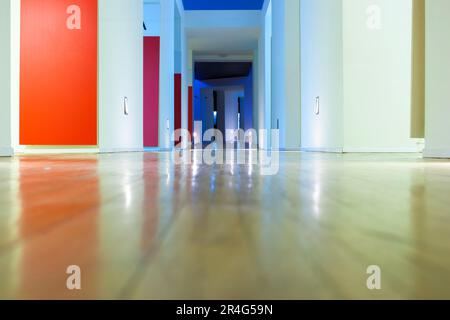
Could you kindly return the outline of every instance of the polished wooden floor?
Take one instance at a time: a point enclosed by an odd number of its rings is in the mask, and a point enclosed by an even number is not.
[[[152,299],[406,299],[450,298],[450,161],[424,160],[418,155],[349,155],[280,153],[280,172],[273,176],[260,176],[257,165],[175,165],[169,153],[130,153],[128,154],[29,156],[0,159],[0,298],[47,299],[99,298]],[[82,291],[69,291],[66,287],[68,265],[79,265],[82,271]],[[377,264],[382,270],[382,290],[368,291],[366,268]]]

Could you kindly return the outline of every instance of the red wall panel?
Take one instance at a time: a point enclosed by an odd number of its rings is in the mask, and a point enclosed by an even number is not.
[[[24,145],[97,145],[97,0],[21,0],[21,60],[20,83],[20,143]]]
[[[144,147],[157,147],[159,143],[158,135],[159,111],[159,77],[160,55],[160,37],[144,37],[144,120]]]
[[[192,135],[193,133],[193,88],[194,87],[190,86],[188,88],[188,129],[191,135],[191,139],[193,139]]]
[[[177,130],[177,129],[181,129],[182,125],[182,114],[181,116],[182,111],[181,107],[182,83],[182,78],[181,74],[175,74],[174,79],[174,129]],[[182,140],[180,139],[179,143]]]

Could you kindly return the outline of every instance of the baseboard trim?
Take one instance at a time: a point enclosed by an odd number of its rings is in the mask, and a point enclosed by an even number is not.
[[[445,159],[450,158],[450,149],[430,149],[425,148],[423,152],[423,153],[424,158],[443,158]]]
[[[274,151],[287,152],[300,152],[303,150],[300,148],[279,148],[278,150],[272,149],[270,150]]]
[[[13,156],[14,152],[13,148],[0,148],[0,157],[9,157]]]
[[[142,150],[145,152],[171,152],[177,149],[173,148],[168,148],[152,147],[147,147]],[[176,150],[180,150],[182,149],[178,149]],[[190,149],[193,150],[195,149]]]
[[[422,152],[422,148],[418,147],[401,147],[397,148],[344,148],[343,151],[345,153],[420,153]]]
[[[99,148],[41,148],[25,147],[21,146],[15,148],[15,154],[33,155],[52,154],[95,154],[99,152]]]
[[[305,148],[301,148],[301,151],[304,152],[309,152],[314,153],[312,152],[323,153],[343,153],[343,149],[341,148],[318,148],[309,147]]]
[[[144,152],[144,148],[100,148],[98,152],[99,153],[122,153],[139,152]]]

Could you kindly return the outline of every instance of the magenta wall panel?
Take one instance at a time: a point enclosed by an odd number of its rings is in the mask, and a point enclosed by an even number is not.
[[[174,77],[174,129],[176,130],[181,129],[182,125],[182,108],[181,104],[182,100],[182,75],[177,73]],[[176,144],[180,142],[181,142],[181,137],[180,139]]]
[[[158,134],[159,112],[159,80],[160,58],[160,37],[144,37],[144,120],[144,147],[158,147],[159,143]]]

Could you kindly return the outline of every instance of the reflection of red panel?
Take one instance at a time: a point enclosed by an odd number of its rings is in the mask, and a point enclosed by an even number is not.
[[[97,145],[97,0],[21,0],[21,61],[20,84],[20,143],[24,145]],[[79,20],[81,29],[69,29],[68,22],[72,16],[74,5],[78,7],[80,11]]]
[[[181,129],[181,92],[182,90],[181,85],[182,79],[181,74],[175,74],[174,79],[174,130]]]
[[[90,299],[95,298],[97,291],[97,275],[100,222],[98,213],[100,209],[100,196],[97,159],[93,157],[85,157],[81,159],[54,159],[24,158],[19,160],[20,176],[19,190],[21,209],[21,215],[17,221],[19,241],[24,244],[21,248],[20,267],[20,285],[17,298],[22,299]],[[65,272],[67,267],[76,264],[82,269],[82,290],[68,291],[65,285],[68,276]],[[41,170],[47,166],[50,170]]]
[[[189,86],[188,91],[188,129],[192,137],[193,129],[193,87],[191,86]]]
[[[160,54],[160,37],[144,37],[144,121],[144,147],[158,147],[158,135],[159,109],[159,76]]]

